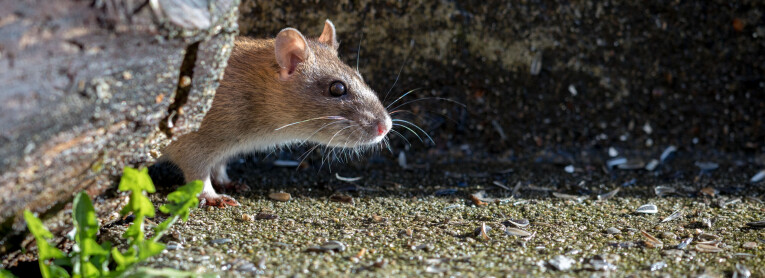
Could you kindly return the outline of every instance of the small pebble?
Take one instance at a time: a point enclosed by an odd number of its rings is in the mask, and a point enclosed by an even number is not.
[[[609,234],[620,234],[621,232],[622,231],[614,227],[610,227],[606,229],[606,233]]]

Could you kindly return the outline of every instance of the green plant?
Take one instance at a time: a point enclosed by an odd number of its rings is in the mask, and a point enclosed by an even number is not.
[[[144,218],[155,216],[154,206],[146,195],[156,191],[146,169],[138,170],[126,167],[117,190],[125,192],[130,191],[129,203],[120,211],[123,216],[132,214],[136,217],[122,236],[126,239],[129,247],[123,252],[108,242],[97,244],[96,237],[99,227],[94,208],[89,196],[83,191],[74,198],[72,215],[73,219],[75,248],[67,255],[46,241],[53,237],[38,218],[29,209],[23,213],[28,227],[35,238],[38,248],[38,260],[42,276],[46,278],[51,277],[131,277],[144,275],[181,277],[192,276],[192,274],[169,269],[157,270],[133,267],[138,263],[165,250],[165,245],[158,241],[164,234],[178,219],[187,220],[191,209],[198,205],[197,195],[202,191],[203,183],[197,180],[181,187],[167,196],[168,202],[160,207],[160,211],[171,215],[154,228],[154,235],[147,240],[144,233]],[[70,267],[72,271],[71,276],[64,267]]]

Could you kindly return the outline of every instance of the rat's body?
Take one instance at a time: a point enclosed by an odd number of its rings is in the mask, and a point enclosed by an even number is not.
[[[237,205],[236,201],[227,196],[217,194],[213,188],[212,183],[223,185],[231,182],[226,173],[226,163],[236,155],[256,151],[266,151],[278,146],[307,141],[332,147],[359,148],[379,143],[391,128],[391,119],[377,96],[364,82],[359,73],[340,61],[337,56],[337,43],[334,26],[327,20],[322,34],[317,40],[306,40],[297,30],[289,28],[282,30],[275,39],[257,39],[240,38],[236,41],[223,78],[216,92],[212,107],[205,117],[198,131],[183,135],[164,150],[165,159],[170,160],[181,169],[187,182],[198,179],[204,181],[205,187],[201,196],[209,205]]]

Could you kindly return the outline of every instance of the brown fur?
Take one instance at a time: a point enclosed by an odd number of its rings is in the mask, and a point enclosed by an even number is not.
[[[275,55],[275,39],[254,39],[242,37],[237,39],[222,81],[214,99],[212,107],[205,117],[198,131],[183,136],[164,149],[165,156],[182,170],[187,181],[199,179],[206,180],[212,174],[217,183],[229,183],[225,173],[225,164],[233,156],[246,152],[267,150],[281,145],[306,141],[337,147],[358,148],[379,142],[377,125],[383,123],[390,130],[390,117],[376,95],[364,82],[359,73],[340,61],[337,56],[337,44],[334,38],[334,27],[328,22],[321,37],[326,43],[308,39],[307,44],[310,50],[308,58],[300,63],[287,80],[280,80],[281,67]],[[343,81],[348,89],[348,94],[342,97],[335,97],[329,94],[328,87],[335,81]],[[348,120],[313,120],[278,129],[292,123],[322,116],[342,116]],[[214,197],[218,195],[206,185],[204,194]]]

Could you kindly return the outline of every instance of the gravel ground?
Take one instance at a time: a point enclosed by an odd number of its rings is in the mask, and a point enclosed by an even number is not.
[[[528,161],[466,157],[454,160],[455,155],[409,157],[406,170],[396,163],[398,157],[388,154],[378,155],[367,161],[331,164],[333,172],[315,156],[299,167],[274,167],[275,156],[246,157],[232,164],[231,176],[250,187],[231,188],[229,192],[242,203],[242,207],[198,209],[188,223],[177,225],[165,240],[177,248],[150,260],[147,265],[234,276],[263,275],[268,276],[317,275],[413,276],[428,273],[450,276],[528,275],[569,276],[616,275],[731,276],[738,265],[758,276],[765,275],[765,229],[748,226],[747,223],[765,220],[765,191],[761,184],[751,184],[750,180],[759,170],[736,158],[708,156],[702,161],[683,151],[677,151],[652,171],[644,170],[608,169],[605,160],[571,157],[572,162],[560,163],[558,153],[541,153]],[[659,154],[631,155],[626,166],[638,159],[661,158]],[[291,197],[286,203],[269,196],[277,192],[289,193]],[[656,213],[637,213],[646,204],[656,205]],[[529,221],[528,227],[516,227],[508,221]],[[280,160],[291,161],[291,153],[281,153]],[[645,236],[643,232],[658,239],[662,246]],[[719,168],[712,170],[709,162],[718,162]],[[352,183],[340,179],[361,177]],[[616,195],[609,198],[607,194],[617,189]],[[486,236],[479,234],[485,224]],[[162,194],[154,198],[160,204]],[[685,247],[677,246],[689,239]]]

